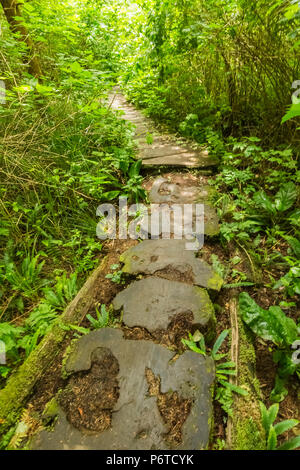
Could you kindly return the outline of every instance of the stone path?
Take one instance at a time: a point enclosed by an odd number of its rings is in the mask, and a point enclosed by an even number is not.
[[[143,166],[167,166],[197,168],[204,168],[213,166],[218,163],[217,159],[210,156],[206,150],[195,150],[187,146],[179,145],[174,138],[167,136],[163,136],[156,131],[153,123],[131,105],[126,100],[122,94],[117,93],[111,97],[110,104],[111,108],[117,111],[121,111],[123,119],[130,121],[135,127],[135,140],[139,150],[138,155],[143,161]],[[150,135],[154,142],[148,143]]]
[[[187,239],[176,239],[183,214],[172,215],[171,239],[157,239],[145,240],[122,254],[120,261],[123,265],[123,272],[135,279],[114,298],[113,307],[115,312],[121,312],[123,330],[107,328],[95,331],[79,339],[75,344],[65,363],[65,371],[68,375],[68,385],[56,396],[58,418],[53,430],[44,430],[37,435],[33,444],[34,449],[84,449],[131,450],[150,449],[154,450],[179,449],[191,450],[204,449],[208,446],[212,420],[212,397],[211,388],[214,382],[214,364],[211,358],[178,349],[178,342],[158,344],[159,340],[172,329],[180,335],[179,340],[190,331],[200,330],[208,338],[214,337],[215,323],[214,309],[209,294],[210,290],[219,291],[223,281],[210,265],[197,256],[198,247],[187,249]],[[175,139],[159,136],[151,121],[125,101],[123,95],[117,94],[112,101],[112,108],[125,111],[122,118],[130,121],[136,126],[135,135],[143,165],[192,167],[197,168],[208,167],[216,163],[205,151],[196,151],[177,144]],[[158,176],[151,184],[148,197],[153,205],[150,213],[164,214],[176,204],[183,208],[184,204],[204,203],[204,231],[207,236],[215,236],[220,228],[214,208],[210,205],[211,189],[207,184],[200,188],[190,173],[174,173],[170,176]],[[146,142],[149,132],[155,137],[150,146]],[[154,238],[165,235],[162,225]],[[137,331],[141,337],[123,335]],[[45,420],[51,419],[51,415],[46,409]],[[194,230],[192,219],[190,229]]]

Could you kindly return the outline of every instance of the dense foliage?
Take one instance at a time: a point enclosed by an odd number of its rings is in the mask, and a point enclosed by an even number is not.
[[[142,106],[146,106],[153,116],[166,120],[179,130],[201,142],[206,142],[213,131],[223,135],[250,135],[257,133],[269,142],[281,142],[287,139],[296,139],[294,125],[279,126],[286,107],[291,104],[292,84],[300,77],[299,32],[299,12],[297,2],[279,1],[274,2],[233,0],[220,1],[184,0],[147,0],[134,2],[134,7],[127,7],[132,2],[125,2],[120,16],[123,26],[120,42],[123,67],[123,81],[132,99]]]
[[[0,179],[1,183],[0,216],[0,260],[1,336],[7,345],[9,363],[18,361],[22,349],[28,354],[59,312],[72,297],[90,270],[96,265],[101,246],[96,237],[96,211],[99,201],[112,199],[120,193],[135,201],[139,182],[133,159],[133,148],[130,129],[110,111],[106,104],[107,93],[115,82],[117,62],[113,47],[116,24],[113,11],[105,2],[71,2],[69,1],[27,2],[23,4],[21,23],[34,41],[34,52],[20,37],[20,33],[11,30],[1,10],[0,57],[1,77],[6,87],[6,103],[0,107]],[[31,53],[37,55],[42,75],[34,77],[28,71],[28,57]],[[6,376],[10,369],[2,366],[2,375]]]
[[[292,345],[299,336],[300,249],[299,169],[300,63],[300,2],[293,0],[39,0],[0,0],[0,148],[0,339],[5,340],[8,364],[0,366],[1,387],[12,371],[34,348],[98,262],[103,247],[96,237],[96,210],[99,202],[113,200],[124,194],[132,203],[145,196],[141,186],[140,165],[135,163],[132,128],[113,113],[107,103],[107,97],[113,86],[119,84],[129,99],[157,121],[186,138],[205,146],[220,159],[219,173],[210,180],[217,190],[214,202],[222,221],[220,242],[230,256],[229,267],[224,267],[214,254],[211,261],[225,279],[225,288],[250,288],[240,296],[241,317],[255,335],[270,343],[278,369],[271,400],[280,402],[287,396],[289,378],[298,379],[300,369],[291,361]],[[231,414],[232,392],[244,393],[231,387],[225,375],[234,375],[234,363],[219,363],[218,399],[227,414]],[[269,448],[276,448],[278,435],[295,425],[294,421],[273,426],[278,410],[276,406],[269,409],[261,408]],[[88,316],[92,327],[99,328],[110,323],[110,312],[103,304],[95,317]],[[206,346],[193,336],[185,344],[200,354],[206,354]],[[272,303],[269,309],[259,305],[261,289],[266,289]],[[249,263],[251,273],[241,269],[241,252]],[[121,283],[118,265],[110,276],[113,282]],[[232,256],[232,246],[237,247],[240,255]]]

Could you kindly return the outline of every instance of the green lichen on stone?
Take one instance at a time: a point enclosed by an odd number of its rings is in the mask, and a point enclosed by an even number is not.
[[[200,188],[208,193],[204,196],[199,195],[196,202],[198,203],[202,203],[205,202],[205,203],[209,202],[213,202],[213,201],[218,193],[214,187],[212,186],[206,185],[203,187]]]
[[[214,306],[210,298],[208,293],[205,289],[198,287],[194,287],[195,290],[198,296],[200,297],[202,305],[202,312],[205,312],[205,315],[208,319],[208,323],[205,329],[204,335],[207,342],[210,342],[214,340],[216,335],[216,323],[217,323]]]
[[[46,405],[44,410],[42,414],[42,418],[44,423],[47,424],[52,421],[56,419],[59,414],[59,410],[60,410],[58,402],[56,397],[53,397]]]
[[[218,291],[221,289],[224,282],[222,278],[219,274],[215,273],[214,274],[208,281],[208,289],[212,289]]]
[[[130,261],[131,259],[130,254],[129,256],[126,252],[122,254],[119,259],[121,263],[125,264],[124,265],[122,269],[122,272],[127,274],[131,273],[132,269],[131,270],[131,265]]]
[[[67,371],[66,366],[67,362],[70,362],[70,359],[75,351],[76,351],[77,341],[78,343],[78,338],[76,338],[72,340],[68,347],[67,347],[63,357],[62,364],[61,375],[63,379],[67,379],[71,374],[71,373]]]

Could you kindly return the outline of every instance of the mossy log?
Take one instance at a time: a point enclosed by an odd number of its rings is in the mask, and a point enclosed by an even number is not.
[[[96,302],[97,285],[100,281],[101,276],[107,268],[107,258],[105,258],[97,269],[93,273],[86,282],[77,295],[67,307],[63,313],[54,323],[51,329],[38,346],[28,357],[24,362],[9,379],[4,389],[0,390],[0,433],[3,433],[16,422],[24,405],[30,396],[35,385],[42,378],[60,350],[60,346],[65,338],[68,331],[68,326],[80,324],[89,310]]]
[[[237,376],[231,379],[232,383],[248,391],[248,396],[242,396],[234,393],[233,416],[228,420],[227,433],[227,447],[231,450],[263,450],[265,441],[261,420],[259,402],[261,395],[259,382],[256,376],[256,358],[252,334],[243,323],[239,315],[238,308],[237,293],[233,291],[233,296],[230,302],[231,336],[231,360],[236,363],[237,372]]]

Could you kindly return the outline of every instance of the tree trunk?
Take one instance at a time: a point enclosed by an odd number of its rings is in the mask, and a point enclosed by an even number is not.
[[[0,0],[0,2],[4,10],[5,15],[12,33],[18,34],[19,40],[23,42],[27,45],[28,49],[27,59],[26,63],[28,67],[28,72],[36,78],[40,78],[42,74],[40,63],[38,58],[35,54],[33,41],[31,40],[25,27],[20,20],[16,19],[16,17],[21,17],[20,7],[16,0]]]

